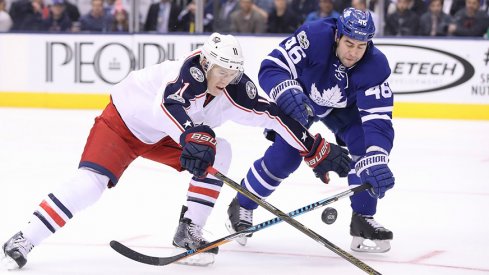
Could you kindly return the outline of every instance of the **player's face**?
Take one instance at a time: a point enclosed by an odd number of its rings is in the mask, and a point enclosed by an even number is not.
[[[208,93],[214,96],[216,96],[222,93],[223,89],[230,84],[230,82],[234,80],[237,76],[239,72],[237,70],[233,70],[227,69],[217,65],[215,65],[209,71],[207,75]]]
[[[362,58],[366,51],[367,47],[367,42],[357,40],[350,38],[346,36],[342,36],[338,41],[337,46],[336,53],[340,61],[343,65],[347,67],[351,67],[355,64]]]

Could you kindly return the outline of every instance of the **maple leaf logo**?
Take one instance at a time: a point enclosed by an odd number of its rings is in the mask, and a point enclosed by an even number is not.
[[[322,93],[319,91],[314,82],[311,87],[311,93],[310,97],[315,103],[321,106],[324,106],[336,108],[345,108],[347,103],[346,100],[342,101],[343,97],[341,90],[338,85],[335,86],[322,91],[324,92]]]

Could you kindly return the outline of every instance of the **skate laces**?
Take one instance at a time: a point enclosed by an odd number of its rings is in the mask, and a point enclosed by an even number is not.
[[[371,225],[373,228],[378,229],[382,229],[384,228],[383,225],[382,225],[376,221],[375,220],[372,216],[363,216],[367,223]]]
[[[250,224],[251,225],[253,221],[253,211],[251,210],[246,209],[242,207],[240,207],[239,212],[239,217],[240,221],[245,221],[245,222]]]
[[[202,227],[191,222],[188,228],[188,231],[191,236],[191,237],[200,242],[207,242],[203,237],[202,231]]]

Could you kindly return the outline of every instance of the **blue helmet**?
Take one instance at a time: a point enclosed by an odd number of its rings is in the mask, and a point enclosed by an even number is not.
[[[373,37],[375,33],[375,26],[373,20],[369,11],[362,11],[351,7],[345,9],[342,14],[337,21],[337,38],[340,38],[343,34],[353,39],[361,41],[370,41]]]

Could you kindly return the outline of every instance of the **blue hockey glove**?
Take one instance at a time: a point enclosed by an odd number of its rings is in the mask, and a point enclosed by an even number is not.
[[[182,133],[180,137],[180,143],[182,147],[182,152],[180,158],[180,162],[182,167],[187,170],[195,176],[199,178],[204,178],[207,174],[206,169],[214,163],[216,151],[216,141],[214,132],[208,125],[200,125],[191,128]]]
[[[394,186],[395,180],[393,174],[387,165],[388,163],[388,157],[385,153],[378,151],[372,151],[374,152],[369,152],[356,163],[355,166],[356,173],[361,179],[362,183],[368,183],[373,187],[369,189],[369,193],[372,197],[379,198],[383,198],[386,191],[390,189]]]
[[[291,117],[296,120],[303,125],[307,125],[309,115],[310,116],[314,116],[314,110],[309,99],[307,95],[296,89],[292,88],[285,91],[276,99],[276,103],[281,110],[287,115]]]
[[[335,144],[328,143],[325,139],[322,138],[320,134],[317,134],[311,150],[307,153],[300,153],[304,158],[304,160],[313,170],[316,176],[322,180],[326,185],[329,181],[328,171],[334,171],[341,177],[346,177],[350,170],[349,164],[351,159],[347,150]]]

